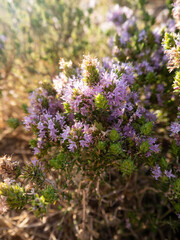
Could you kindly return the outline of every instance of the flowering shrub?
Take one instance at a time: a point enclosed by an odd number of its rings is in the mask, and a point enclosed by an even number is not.
[[[32,140],[32,144],[36,155],[40,158],[44,157],[50,148],[55,147],[55,155],[59,155],[58,159],[54,159],[50,160],[52,166],[57,166],[62,167],[73,164],[78,165],[80,169],[97,170],[103,170],[114,161],[121,169],[122,161],[117,160],[120,156],[127,160],[132,155],[138,155],[138,161],[145,156],[150,157],[154,153],[160,152],[155,138],[150,137],[151,132],[155,121],[155,115],[144,109],[139,103],[137,94],[131,90],[131,86],[130,82],[133,82],[133,75],[129,78],[128,74],[123,68],[115,65],[111,71],[107,72],[104,68],[100,68],[100,65],[96,59],[86,56],[83,61],[81,67],[82,72],[75,76],[69,74],[70,70],[65,67],[63,72],[54,81],[55,88],[45,83],[41,89],[37,89],[31,96],[31,103],[30,116],[25,118],[26,129],[33,128],[37,138]],[[131,169],[126,171],[132,173],[136,166],[130,164]]]
[[[129,74],[129,68],[125,68],[124,64],[114,64],[111,70],[107,71],[101,66],[98,60],[89,56],[85,56],[81,65],[81,69],[76,72],[73,70],[70,62],[60,61],[60,66],[61,72],[54,80],[53,85],[45,83],[40,88],[35,90],[30,96],[31,106],[29,110],[30,115],[25,118],[25,124],[27,129],[32,129],[36,137],[30,141],[32,147],[36,156],[34,160],[26,166],[21,167],[17,164],[13,164],[9,159],[3,157],[1,165],[2,167],[1,173],[4,178],[4,183],[1,183],[0,191],[2,196],[6,201],[5,207],[2,210],[7,206],[20,209],[29,204],[31,209],[38,217],[45,213],[49,205],[58,202],[62,204],[63,201],[71,205],[73,201],[77,201],[83,193],[83,199],[87,197],[89,193],[93,194],[94,188],[91,184],[98,185],[100,180],[103,184],[108,184],[107,175],[113,168],[117,175],[117,181],[128,182],[134,181],[134,177],[140,180],[144,175],[151,179],[151,175],[157,180],[161,179],[166,185],[166,191],[176,177],[164,159],[159,160],[158,155],[160,149],[153,134],[153,129],[156,118],[154,114],[141,106],[137,93],[133,90],[134,74]],[[9,179],[7,173],[16,172],[15,176]],[[82,192],[79,196],[74,193],[80,188]],[[130,220],[125,213],[126,219],[125,223]],[[177,184],[175,192],[179,192]],[[83,240],[84,236],[79,235]],[[84,221],[83,228],[85,230]]]
[[[165,112],[168,105],[169,98],[164,98],[164,103],[160,101],[160,94],[167,90],[170,96],[171,86],[173,82],[173,72],[168,77],[168,70],[166,64],[167,59],[164,54],[161,44],[162,36],[154,33],[152,29],[153,20],[145,10],[144,1],[139,1],[145,22],[145,30],[140,31],[133,17],[133,12],[125,7],[121,8],[117,7],[110,17],[117,27],[119,35],[116,40],[117,48],[117,58],[111,61],[103,60],[103,65],[95,58],[89,55],[84,56],[80,68],[74,69],[71,62],[60,60],[60,74],[54,79],[52,84],[45,82],[30,95],[30,107],[24,121],[26,129],[34,132],[34,138],[29,141],[35,156],[28,164],[22,165],[5,156],[0,159],[0,173],[3,179],[0,185],[1,204],[0,209],[3,214],[9,207],[17,209],[27,208],[37,216],[42,217],[47,211],[49,207],[58,207],[63,220],[61,224],[67,224],[71,229],[74,239],[128,239],[132,237],[136,239],[165,239],[168,235],[168,239],[176,239],[179,224],[178,220],[180,213],[180,187],[178,158],[180,153],[179,142],[180,125],[178,121],[173,122],[170,128],[173,141],[168,139],[166,144],[160,140],[157,123],[161,126],[161,122],[151,110],[158,107]],[[172,71],[179,68],[178,58],[174,54],[174,47],[178,53],[178,29],[175,34],[166,33],[163,45],[169,61],[168,66],[172,67]],[[176,80],[180,76],[176,73],[174,85],[174,90],[178,91]],[[152,94],[156,94],[158,104],[153,99]],[[180,16],[173,9],[174,17]],[[147,98],[143,100],[143,91]],[[169,116],[174,121],[175,117]],[[147,84],[146,89],[143,84]],[[153,61],[158,58],[157,62]]]

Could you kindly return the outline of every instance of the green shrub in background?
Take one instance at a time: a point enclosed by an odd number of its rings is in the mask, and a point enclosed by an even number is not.
[[[13,1],[9,0],[2,0],[0,3],[0,88],[2,97],[5,96],[2,100],[2,106],[5,103],[10,105],[9,112],[1,107],[6,119],[9,117],[13,117],[17,118],[17,112],[21,113],[20,106],[24,103],[26,103],[27,93],[37,87],[42,78],[51,81],[58,72],[57,62],[60,58],[71,59],[74,65],[77,66],[79,62],[80,56],[88,52],[95,52],[98,57],[98,51],[107,56],[105,41],[106,42],[105,34],[99,27],[97,23],[91,24],[91,18],[93,10],[88,1],[68,0],[29,0],[31,1],[17,0]],[[16,114],[14,106],[19,105],[19,111],[16,106]],[[96,38],[94,38],[94,32],[96,32]],[[101,44],[101,51],[99,46]]]

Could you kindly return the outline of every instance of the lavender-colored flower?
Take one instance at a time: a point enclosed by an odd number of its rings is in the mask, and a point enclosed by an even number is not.
[[[88,134],[85,133],[84,136],[84,140],[88,143],[92,143],[93,142],[92,139],[92,135]]]
[[[44,130],[45,127],[43,123],[41,122],[39,122],[37,126],[37,127],[40,131]]]
[[[149,85],[145,86],[144,91],[144,93],[146,98],[144,102],[145,102],[145,104],[149,105],[150,103],[151,93],[152,95],[151,91],[151,87],[152,86]]]
[[[84,140],[80,140],[79,142],[82,147],[84,148],[85,147],[89,147],[89,146],[88,142]]]
[[[153,30],[154,39],[155,37],[155,42],[158,44],[160,44],[161,39],[160,41],[160,39],[161,37],[159,33],[155,30],[154,32]],[[158,28],[158,30],[159,30],[159,29]]]
[[[152,173],[153,175],[152,176],[157,180],[160,176],[161,178],[162,173],[159,165],[157,163],[156,166],[152,169]]]
[[[158,153],[160,151],[159,146],[159,144],[156,144],[149,146],[149,149],[153,152]]]
[[[139,34],[138,38],[138,42],[142,41],[142,39],[143,41],[146,35],[146,31],[143,29]]]
[[[126,45],[126,44],[129,40],[130,39],[130,35],[127,31],[123,31],[121,34],[120,39],[120,41],[122,45]]]
[[[162,92],[164,91],[164,85],[162,84],[158,84],[157,87],[157,91]]]
[[[135,131],[131,125],[126,125],[126,127],[125,125],[123,129],[124,133],[124,136],[134,138],[136,136],[136,132]]]
[[[46,121],[47,121],[52,118],[52,115],[48,113],[44,114],[44,117]]]
[[[131,224],[128,217],[127,219],[126,217],[126,228],[129,229],[132,227]]]
[[[5,35],[0,35],[0,41],[5,42],[6,42],[7,38]]]
[[[62,134],[61,135],[62,139],[63,137],[63,143],[67,138],[68,140],[69,133],[70,135],[71,128],[68,126],[66,126],[66,129],[64,129]]]
[[[46,137],[46,131],[40,131],[38,135],[40,139],[42,139]]]
[[[34,149],[34,155],[41,153],[40,152],[40,151],[36,146]]]
[[[41,139],[39,139],[37,143],[37,147],[40,149],[44,148],[43,147],[44,141]]]
[[[56,129],[52,129],[51,131],[50,129],[50,136],[52,140],[56,141],[57,140],[57,136],[56,133],[57,133]]]
[[[180,131],[180,124],[176,122],[173,122],[170,127],[171,133],[172,131],[171,137],[172,135],[173,134],[178,134]]]
[[[35,167],[37,165],[38,159],[37,158],[33,158],[32,160],[31,158],[31,162]]]
[[[143,68],[143,71],[148,72],[153,72],[153,67],[151,66],[150,65],[148,61],[144,60],[144,62],[143,60],[141,64],[140,62],[140,66],[142,70]]]
[[[48,126],[49,130],[53,130],[55,125],[53,121],[52,120],[51,118],[48,122]]]
[[[60,125],[62,129],[65,123],[65,117],[63,116],[59,113],[57,113],[55,119],[56,117],[56,122],[57,120],[60,124]]]
[[[158,99],[158,104],[159,106],[163,106],[163,102],[161,96],[162,98],[162,94],[160,93],[156,93],[157,101]]]
[[[166,24],[166,31],[169,32],[175,32],[176,30],[176,23],[174,19],[170,18]]]
[[[32,121],[30,117],[29,116],[25,116],[24,119],[24,123],[26,130],[30,130],[31,128]]]
[[[111,69],[113,67],[113,63],[111,59],[108,57],[106,57],[102,59],[103,67],[106,69]]]
[[[52,139],[53,140],[57,140],[57,134],[56,136],[57,130],[55,129],[55,125],[52,119],[51,118],[48,122],[48,128],[50,131],[50,135]]]
[[[176,175],[172,174],[172,169],[168,171],[166,170],[165,169],[165,174],[169,179],[174,178],[176,177],[174,176]]]
[[[68,149],[72,152],[74,152],[75,149],[77,149],[77,146],[75,142],[70,139],[69,142],[70,143],[68,147]]]
[[[130,19],[132,17],[133,11],[127,7],[121,7],[117,4],[116,4],[111,12],[108,13],[108,17],[109,21],[112,21],[115,25],[115,26],[119,27],[126,19]]]

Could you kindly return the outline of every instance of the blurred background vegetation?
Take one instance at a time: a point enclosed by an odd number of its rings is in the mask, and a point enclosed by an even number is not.
[[[28,93],[36,88],[38,83],[44,81],[51,81],[58,72],[58,62],[60,58],[71,59],[74,65],[78,67],[79,61],[83,55],[88,53],[96,55],[99,58],[110,55],[109,42],[109,33],[106,28],[107,24],[106,15],[112,1],[103,1],[65,0],[1,0],[0,3],[0,95],[1,99],[0,108],[0,125],[1,129],[5,127],[5,121],[11,117],[23,119],[22,108],[26,113],[26,105],[28,101]]]

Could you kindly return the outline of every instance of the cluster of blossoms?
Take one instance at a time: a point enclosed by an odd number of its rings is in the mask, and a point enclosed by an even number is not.
[[[149,136],[152,130],[154,122],[156,118],[154,114],[146,110],[140,104],[137,93],[130,89],[134,80],[134,75],[130,66],[125,64],[114,64],[111,70],[107,71],[103,68],[101,68],[99,62],[95,59],[89,56],[85,56],[78,74],[70,76],[67,66],[54,81],[54,88],[46,84],[41,88],[32,93],[31,100],[30,116],[25,118],[25,124],[27,129],[33,129],[37,137],[36,139],[32,140],[35,155],[40,158],[47,152],[50,147],[56,146],[56,155],[59,148],[59,153],[63,154],[72,159],[72,153],[75,152],[80,155],[86,165],[85,156],[94,164],[102,158],[107,158],[110,152],[114,155],[114,159],[118,159],[121,154],[123,158],[127,159],[127,154],[133,157],[134,155],[139,154],[139,158],[143,156],[150,157],[154,153],[159,152],[159,146],[155,143],[156,139]],[[118,165],[122,165],[122,161],[119,161]]]
[[[152,170],[153,177],[154,177],[157,181],[159,177],[162,177],[162,173],[161,169],[159,165],[156,165]],[[169,179],[174,178],[176,177],[174,176],[176,175],[172,174],[172,170],[165,170],[164,172],[165,176],[169,178]]]
[[[138,19],[134,16],[134,12],[130,9],[126,7],[121,7],[117,4],[114,9],[110,13],[109,20],[113,22],[115,25],[117,33],[115,40],[115,44],[114,53],[117,58],[121,61],[126,61],[130,62],[132,61],[138,75],[147,74],[145,73],[150,72],[157,71],[158,69],[163,67],[167,60],[163,53],[163,49],[160,44],[162,37],[161,30],[157,29],[153,30],[147,22],[141,29],[138,25]],[[148,21],[152,21],[149,15],[148,17]],[[116,16],[118,12],[118,19]]]

